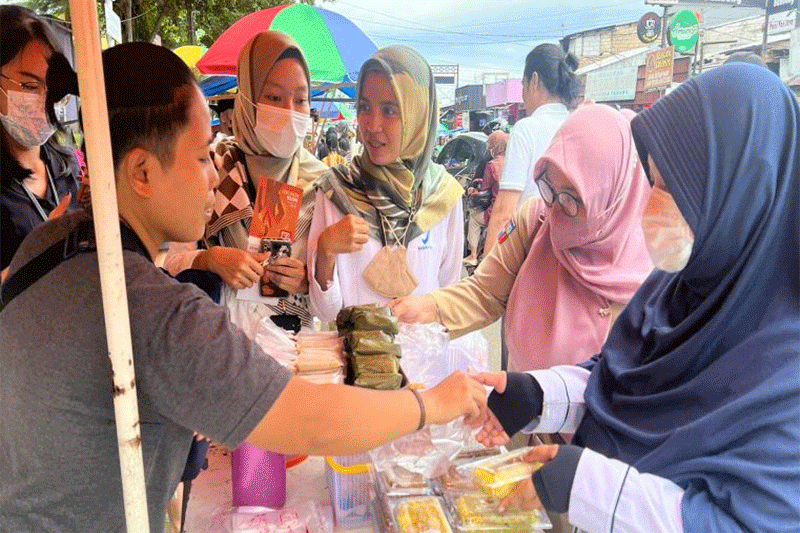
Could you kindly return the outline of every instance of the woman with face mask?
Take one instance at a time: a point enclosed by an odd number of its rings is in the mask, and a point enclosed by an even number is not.
[[[797,531],[800,518],[800,224],[800,106],[785,84],[770,71],[750,64],[729,64],[690,79],[633,120],[632,129],[638,151],[656,185],[642,217],[645,234],[656,267],[620,316],[599,354],[581,366],[557,367],[528,374],[486,375],[480,379],[496,387],[489,404],[497,418],[485,427],[478,440],[495,445],[518,430],[575,433],[573,445],[536,447],[526,458],[547,463],[505,503],[541,501],[548,510],[568,513],[569,523],[587,532],[628,531],[704,533],[708,532]]]
[[[362,66],[358,82],[358,126],[364,149],[348,166],[334,167],[322,180],[311,229],[308,252],[311,303],[314,313],[324,320],[333,320],[341,307],[371,303],[385,303],[395,297],[425,292],[456,281],[460,276],[463,235],[462,186],[440,166],[431,161],[438,119],[435,88],[429,65],[416,51],[404,46],[392,46],[379,51]]]
[[[310,326],[307,298],[308,286],[305,263],[307,238],[314,206],[314,185],[327,168],[301,145],[310,126],[310,80],[307,64],[297,43],[290,37],[280,32],[267,31],[255,35],[240,51],[237,74],[239,90],[234,106],[233,125],[234,136],[216,144],[214,157],[220,172],[220,182],[215,191],[215,201],[206,233],[205,249],[189,251],[194,245],[172,245],[164,266],[174,275],[188,267],[216,272],[225,283],[224,298],[236,323],[252,336],[261,317],[271,316],[284,327]],[[259,181],[268,178],[303,189],[300,212],[289,257],[267,259],[267,254],[247,251],[249,232]],[[258,285],[262,279],[290,294],[256,301],[237,299],[236,290]]]
[[[65,95],[64,88],[65,78],[74,78],[74,74],[61,53],[61,49],[50,27],[30,10],[18,6],[0,5],[0,25],[2,29],[0,41],[0,141],[2,165],[0,201],[0,269],[4,272],[23,239],[33,228],[71,208],[77,208],[77,193],[80,177],[80,170],[72,151],[60,146],[54,135],[58,125],[53,105]],[[60,74],[57,78],[58,87],[48,87],[50,64],[57,64]]]
[[[584,361],[600,349],[615,318],[652,269],[641,228],[641,214],[651,191],[633,145],[628,119],[619,112],[607,106],[591,104],[579,107],[557,132],[551,144],[534,168],[535,180],[542,198],[532,198],[518,210],[496,246],[483,260],[473,275],[453,285],[420,297],[401,298],[390,303],[399,320],[409,322],[441,322],[454,338],[491,324],[505,312],[505,332],[509,348],[509,365],[515,370],[528,370]]]

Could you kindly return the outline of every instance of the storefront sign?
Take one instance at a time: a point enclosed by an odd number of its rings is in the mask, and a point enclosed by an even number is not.
[[[699,36],[699,23],[697,17],[693,11],[686,9],[677,13],[674,17],[670,25],[668,33],[669,43],[674,47],[676,51],[683,53],[688,52],[694,48],[697,43]]]
[[[595,71],[587,73],[586,81],[585,98],[600,102],[633,100],[635,96],[638,68],[637,66],[608,69],[599,69]]]
[[[455,90],[455,96],[454,107],[455,111],[466,111],[484,109],[486,106],[482,85],[467,85],[469,86],[460,87]]]
[[[771,16],[789,11],[796,11],[798,7],[798,0],[767,0],[766,9],[767,14]]]
[[[785,33],[793,30],[796,26],[797,13],[794,9],[790,11],[784,11],[769,17],[768,32],[769,35]]]
[[[661,30],[661,19],[655,12],[649,12],[643,15],[638,24],[637,29],[637,34],[640,40],[644,43],[652,43],[659,37]]]
[[[673,76],[674,47],[670,46],[650,53],[646,56],[644,90],[646,92],[662,89],[670,86]]]

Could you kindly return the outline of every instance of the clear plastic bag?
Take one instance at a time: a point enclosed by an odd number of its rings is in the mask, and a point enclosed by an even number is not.
[[[449,343],[449,337],[444,328],[438,324],[400,324],[400,331],[395,340],[402,348],[401,366],[410,383],[423,385],[426,389],[439,383],[451,373],[446,349]]]
[[[429,426],[418,432],[402,437],[368,452],[376,470],[380,472],[386,471],[398,466],[410,472],[420,474],[426,479],[431,479],[442,475],[447,472],[453,458],[473,443],[475,430],[465,425],[462,420],[457,420],[448,424]]]

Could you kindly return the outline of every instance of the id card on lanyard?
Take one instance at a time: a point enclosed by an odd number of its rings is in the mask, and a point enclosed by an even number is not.
[[[31,202],[42,218],[44,222],[48,221],[48,217],[41,205],[37,196],[26,186],[23,180],[21,183],[23,188],[28,195]],[[49,166],[45,165],[46,171],[48,176],[49,186],[52,187],[56,207],[59,204],[60,198],[51,174]],[[46,192],[45,197],[46,199]]]

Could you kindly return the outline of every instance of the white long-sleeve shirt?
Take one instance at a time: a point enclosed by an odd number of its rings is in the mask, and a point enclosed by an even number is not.
[[[586,447],[581,455],[575,475],[570,496],[568,514],[570,524],[587,533],[684,533],[681,506],[684,490],[671,481],[659,476],[639,472],[634,468],[619,460],[608,458]],[[537,381],[543,390],[543,404],[542,415],[522,430],[528,433],[574,433],[586,412],[584,393],[590,372],[578,366],[559,366],[548,369],[529,372]]]
[[[334,320],[339,310],[347,306],[374,303],[385,304],[390,300],[373,291],[363,278],[363,272],[383,245],[371,236],[360,251],[337,256],[332,280],[325,291],[318,283],[315,274],[319,235],[328,227],[340,221],[345,216],[323,193],[318,191],[308,242],[309,297],[312,314],[324,321]],[[459,201],[451,212],[429,231],[412,239],[407,245],[407,260],[410,268],[420,282],[412,294],[423,295],[433,290],[453,283],[460,279],[462,265],[464,232],[463,204]]]

